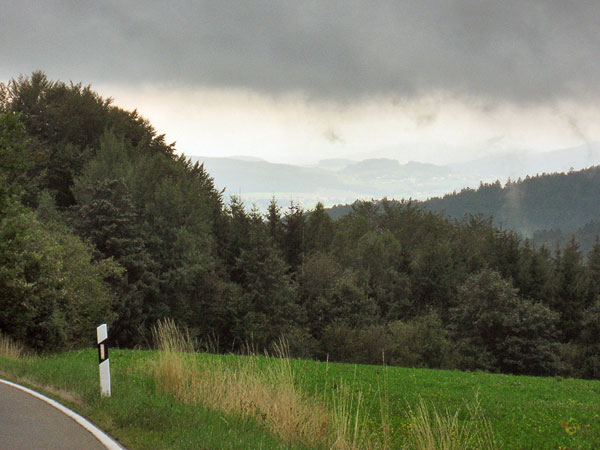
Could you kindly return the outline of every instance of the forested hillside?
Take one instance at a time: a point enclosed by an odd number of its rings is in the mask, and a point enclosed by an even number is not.
[[[349,213],[334,221],[320,205],[308,212],[295,205],[283,210],[274,199],[266,215],[247,209],[237,198],[224,199],[203,167],[179,155],[138,113],[121,110],[85,86],[51,81],[41,72],[1,85],[0,102],[0,330],[36,349],[79,347],[92,343],[95,325],[108,320],[114,344],[124,347],[148,344],[150,326],[167,316],[188,327],[193,336],[211,341],[213,350],[236,351],[250,346],[265,350],[284,335],[296,356],[365,363],[385,363],[410,366],[476,369],[533,375],[557,374],[600,378],[600,245],[597,241],[586,261],[574,240],[557,254],[522,241],[516,233],[495,228],[491,221],[474,215],[458,223],[412,202],[357,202]],[[518,191],[519,206],[534,201]],[[489,194],[491,204],[499,204],[501,196]],[[481,188],[503,192],[499,185]]]
[[[491,184],[481,184],[478,189],[464,189],[460,192],[446,195],[441,198],[434,198],[424,202],[425,208],[432,211],[441,212],[452,218],[460,219],[469,214],[482,214],[486,217],[493,217],[495,225],[516,231],[540,244],[545,244],[553,248],[558,244],[564,245],[573,233],[586,252],[590,250],[600,232],[600,165],[586,169],[564,173],[544,174],[515,181],[509,181],[503,186],[498,182]]]

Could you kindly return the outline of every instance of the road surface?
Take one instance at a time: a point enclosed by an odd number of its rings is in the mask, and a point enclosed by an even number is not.
[[[5,450],[55,449],[76,450],[106,450],[106,447],[87,430],[73,419],[44,401],[14,387],[0,383],[0,449]]]

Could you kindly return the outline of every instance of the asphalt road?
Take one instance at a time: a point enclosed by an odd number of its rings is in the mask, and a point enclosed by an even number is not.
[[[75,421],[47,403],[27,393],[10,386],[0,383],[0,449],[5,450],[57,449],[72,450],[104,450],[107,448],[89,432]]]

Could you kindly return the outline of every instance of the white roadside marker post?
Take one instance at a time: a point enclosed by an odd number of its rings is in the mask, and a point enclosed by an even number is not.
[[[108,356],[108,344],[107,325],[102,323],[97,329],[97,339],[99,359],[99,371],[100,377],[101,395],[109,397],[111,396],[110,367]]]

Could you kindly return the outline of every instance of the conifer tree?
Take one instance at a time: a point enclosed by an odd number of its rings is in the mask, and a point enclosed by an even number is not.
[[[573,237],[569,243],[562,252],[557,252],[555,273],[556,293],[553,307],[560,315],[560,329],[562,333],[562,338],[564,342],[569,342],[577,340],[581,327],[584,311],[589,305],[589,299],[587,293],[587,285],[584,268],[582,264],[582,257],[577,243]]]

